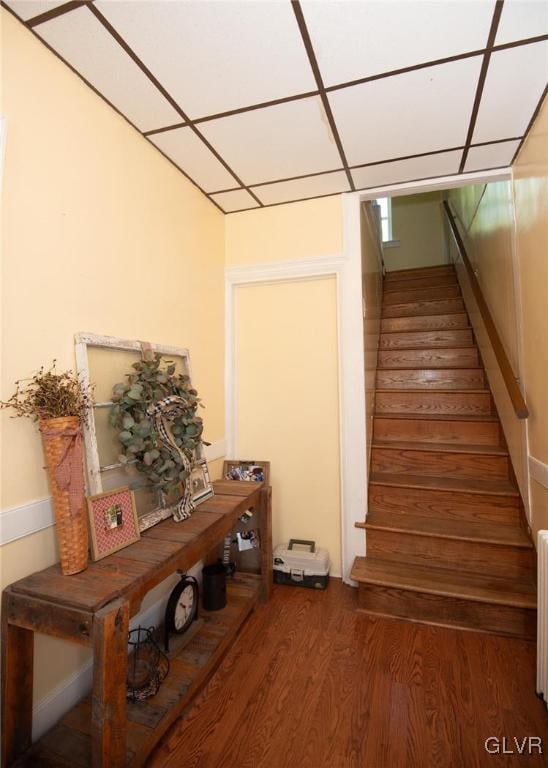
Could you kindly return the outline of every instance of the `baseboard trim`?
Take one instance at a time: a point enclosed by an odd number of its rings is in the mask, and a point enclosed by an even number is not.
[[[4,509],[0,511],[0,547],[53,526],[55,522],[51,497],[45,497],[22,505]],[[205,453],[207,460],[211,462],[226,456],[227,452],[227,442],[224,438],[205,447]]]

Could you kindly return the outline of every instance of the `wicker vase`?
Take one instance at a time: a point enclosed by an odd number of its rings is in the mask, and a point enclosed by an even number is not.
[[[88,533],[84,486],[82,440],[80,423],[78,417],[63,417],[40,421],[40,429],[54,508],[62,574],[67,575],[78,573],[87,567],[88,557]]]

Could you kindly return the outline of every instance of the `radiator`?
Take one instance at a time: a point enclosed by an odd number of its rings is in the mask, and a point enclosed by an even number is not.
[[[548,706],[548,530],[538,532],[538,608],[537,631],[537,694],[542,697]]]

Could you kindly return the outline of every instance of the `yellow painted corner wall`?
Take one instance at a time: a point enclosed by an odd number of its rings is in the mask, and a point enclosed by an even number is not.
[[[440,191],[392,198],[392,238],[399,244],[384,248],[384,258],[387,271],[429,266],[446,263],[448,258],[441,206],[443,196]]]
[[[516,226],[516,246],[519,268],[522,312],[524,377],[530,415],[528,421],[529,453],[540,462],[548,465],[548,419],[547,396],[548,368],[548,188],[548,100],[544,104],[512,168]],[[548,529],[548,488],[532,479],[531,484],[531,496],[534,530]]]
[[[224,216],[161,155],[6,11],[2,11],[2,116],[8,122],[2,196],[2,343],[1,400],[10,396],[15,381],[56,357],[60,369],[74,367],[73,334],[79,330],[188,347],[191,352],[194,381],[206,406],[204,416],[208,441],[224,439]],[[0,413],[2,434],[1,501],[3,510],[48,496],[43,457],[35,425]],[[4,546],[0,552],[3,585],[56,561],[54,529],[49,529]],[[37,645],[36,692],[39,700],[63,677],[79,666],[84,655],[77,647],[39,637]]]
[[[271,460],[271,483],[273,490],[273,545],[284,543],[290,538],[313,539],[317,545],[328,549],[332,564],[331,575],[341,575],[338,385],[337,299],[336,279],[328,278],[240,286],[236,290],[235,302],[237,374],[237,448],[239,457]]]
[[[232,214],[226,217],[226,267],[247,264],[266,263],[316,257],[338,255],[342,249],[342,196],[339,195]]]

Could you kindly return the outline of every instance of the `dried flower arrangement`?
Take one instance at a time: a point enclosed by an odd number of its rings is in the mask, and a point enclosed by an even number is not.
[[[85,383],[71,370],[60,373],[56,372],[56,360],[54,360],[48,370],[43,366],[29,379],[15,381],[16,391],[7,401],[0,401],[0,408],[12,408],[15,412],[12,418],[23,417],[29,418],[36,422],[41,420],[64,417],[77,417],[80,423],[86,422],[93,403],[93,395],[92,386]]]
[[[10,408],[14,410],[14,417],[26,417],[39,424],[55,512],[61,567],[64,576],[77,573],[87,568],[88,554],[88,541],[87,518],[84,507],[84,491],[82,440],[82,424],[87,421],[93,402],[92,386],[84,382],[72,371],[57,373],[55,359],[49,369],[42,367],[29,379],[17,381],[15,393],[6,401],[0,401],[0,408]]]

